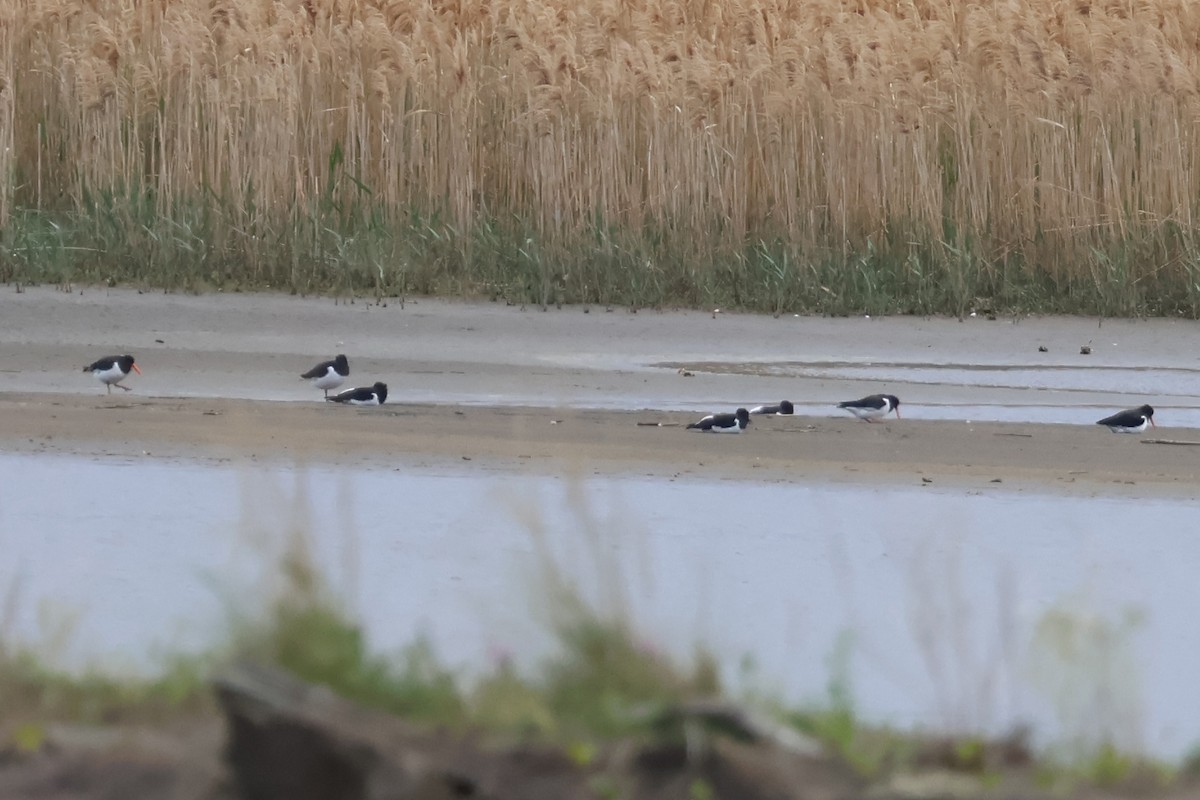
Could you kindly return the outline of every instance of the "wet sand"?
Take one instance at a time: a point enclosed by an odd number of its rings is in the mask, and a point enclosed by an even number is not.
[[[385,305],[270,295],[188,296],[96,289],[71,294],[40,288],[19,293],[0,292],[0,447],[8,451],[144,458],[288,459],[402,469],[464,464],[493,469],[647,474],[792,482],[823,480],[1006,487],[1103,493],[1190,493],[1200,482],[1200,447],[1144,443],[1148,439],[1200,442],[1200,430],[1161,427],[1142,436],[1118,436],[1092,424],[1096,407],[1118,408],[1142,402],[1147,369],[1184,370],[1168,394],[1182,405],[1198,358],[1187,345],[1196,324],[1182,321],[1010,320],[832,319],[570,308],[550,311],[431,300]],[[1083,363],[1113,372],[1116,385],[1101,390],[995,389],[970,383],[888,382],[814,374],[801,378],[773,374],[771,364],[790,362],[878,363],[941,360],[1017,367],[1035,359],[1065,368],[1078,364],[1080,341],[1093,341],[1098,350]],[[353,385],[389,382],[389,403],[382,408],[358,409],[325,404],[297,373],[339,351],[351,355]],[[1078,425],[921,419],[923,411],[940,402],[982,407],[998,397],[1064,407]],[[749,432],[736,436],[707,435],[683,429],[699,410],[722,410],[785,398],[810,403],[808,416],[757,418]],[[903,396],[905,419],[869,425],[837,414],[833,402],[885,389]],[[146,374],[128,379],[133,392],[109,395],[80,368],[95,357],[134,352]],[[686,365],[733,364],[733,369],[679,370]]]
[[[676,412],[389,405],[362,409],[323,404],[191,398],[91,397],[74,395],[4,394],[0,396],[0,447],[11,452],[54,453],[100,457],[277,461],[283,459],[326,464],[403,470],[471,465],[484,469],[744,479],[768,482],[865,481],[895,484],[974,486],[1109,494],[1190,494],[1200,482],[1200,447],[1147,444],[1142,438],[1200,442],[1195,432],[1160,429],[1144,437],[1111,434],[1100,427],[902,420],[869,424],[849,418],[759,417],[743,435],[715,435],[684,429],[695,414]]]

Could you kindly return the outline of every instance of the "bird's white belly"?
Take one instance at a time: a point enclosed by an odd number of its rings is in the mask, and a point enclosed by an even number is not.
[[[111,385],[118,383],[127,376],[127,373],[123,373],[117,365],[114,365],[106,370],[93,370],[93,375],[102,383]]]
[[[326,374],[312,380],[317,389],[328,390],[336,388],[344,384],[345,378],[332,369],[329,369]]]

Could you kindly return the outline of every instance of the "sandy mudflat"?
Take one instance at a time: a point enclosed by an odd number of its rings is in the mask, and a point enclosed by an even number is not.
[[[1145,444],[1143,438],[1200,442],[1200,430],[1171,428],[1171,410],[1160,409],[1160,428],[1144,437],[1114,435],[1092,424],[1098,410],[1140,403],[1157,367],[1174,383],[1161,390],[1182,411],[1197,357],[1187,345],[1196,325],[1178,321],[1120,322],[1050,319],[1003,322],[904,319],[840,320],[591,309],[525,310],[498,305],[427,301],[383,306],[271,295],[185,296],[89,289],[71,294],[43,289],[0,292],[0,448],[12,452],[167,458],[304,459],[319,463],[405,468],[466,463],[485,468],[692,476],[800,482],[819,479],[992,486],[1092,492],[1188,494],[1200,484],[1200,447]],[[1068,387],[982,387],[973,380],[870,380],[837,374],[836,364],[980,363],[994,370],[1020,369],[1040,357],[1049,376],[1061,370],[1080,384]],[[337,351],[351,355],[352,383],[389,382],[389,404],[375,410],[326,405],[297,373]],[[785,398],[806,403],[806,416],[759,418],[744,436],[716,436],[683,430],[699,409],[721,410]],[[947,403],[982,409],[998,400],[1057,408],[1078,424],[987,422],[921,418]],[[831,403],[885,388],[903,396],[905,419],[871,425],[838,414]],[[134,352],[146,374],[129,378],[133,392],[108,395],[80,367],[95,357]],[[789,375],[776,374],[773,364],[818,364]],[[1100,352],[1079,363],[1079,341],[1093,341]],[[1095,370],[1100,388],[1089,387],[1090,374],[1071,373],[1081,363]],[[680,375],[678,364],[700,365],[691,378]]]
[[[1092,427],[908,420],[869,424],[850,419],[778,417],[756,419],[748,432],[736,436],[704,434],[682,428],[695,415],[681,412],[638,412],[404,405],[359,409],[331,405],[198,398],[90,397],[74,395],[6,394],[0,397],[0,446],[9,451],[143,458],[298,459],[316,463],[409,469],[469,462],[491,469],[591,473],[625,473],[788,482],[872,480],[890,484],[944,483],[987,486],[998,479],[1013,488],[1118,493],[1186,493],[1200,485],[1200,447],[1154,445]],[[1193,432],[1162,429],[1154,437],[1199,440]]]

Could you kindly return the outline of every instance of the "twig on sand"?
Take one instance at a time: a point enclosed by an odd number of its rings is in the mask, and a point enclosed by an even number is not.
[[[1200,441],[1188,440],[1156,439],[1142,439],[1141,443],[1146,444],[1175,445],[1176,446],[1200,446]]]

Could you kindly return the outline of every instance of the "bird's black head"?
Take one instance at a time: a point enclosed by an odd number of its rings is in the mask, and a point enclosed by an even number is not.
[[[1154,408],[1147,404],[1140,406],[1136,412],[1144,416],[1148,419],[1152,418],[1154,414]]]
[[[787,415],[790,415],[794,413],[794,407],[792,401],[785,400],[780,402],[780,413]]]
[[[895,395],[881,395],[888,404],[888,409],[896,415],[897,419],[901,418],[899,410],[900,401]]]
[[[376,382],[373,386],[374,391],[378,397],[378,401],[381,405],[386,400],[388,389],[387,385],[382,382]]]
[[[334,366],[336,371],[340,374],[348,374],[349,370],[347,357],[343,354],[338,354],[334,360]]]
[[[750,416],[748,410],[745,408],[738,408],[735,413],[735,417],[741,424],[742,428],[748,427],[750,423]]]

